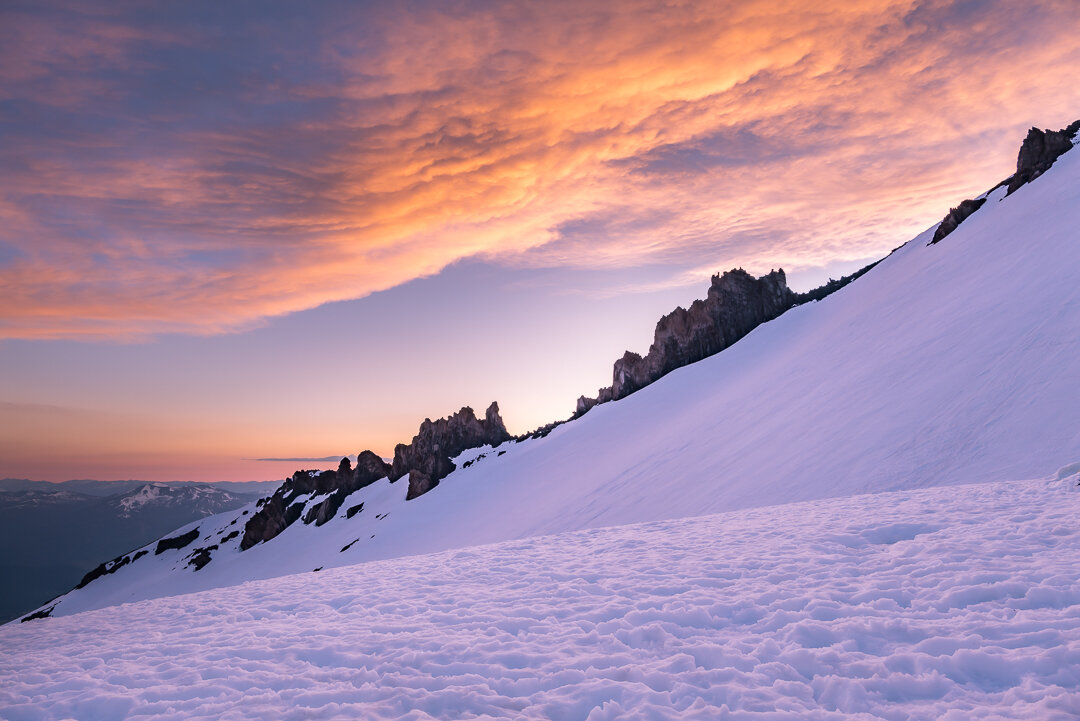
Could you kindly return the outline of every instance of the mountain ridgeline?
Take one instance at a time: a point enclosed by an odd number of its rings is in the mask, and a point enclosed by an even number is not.
[[[378,455],[370,451],[364,451],[358,455],[355,469],[351,465],[348,458],[343,458],[337,470],[319,471],[299,470],[269,497],[260,500],[257,504],[258,509],[246,523],[240,545],[241,550],[245,550],[261,542],[271,540],[300,518],[305,504],[296,501],[313,496],[327,496],[324,500],[312,507],[303,517],[303,523],[319,526],[334,517],[349,495],[386,476],[391,468]]]
[[[1048,274],[1044,264],[1014,242],[1032,226],[1032,216],[1051,229],[1075,227],[1069,179],[1080,174],[1073,159],[1059,181],[1007,198],[1045,173],[1071,147],[1080,128],[1080,121],[1060,131],[1032,129],[1022,143],[1015,174],[977,198],[959,204],[938,224],[876,263],[805,293],[793,292],[780,268],[758,278],[739,268],[712,277],[705,297],[660,318],[648,353],[625,352],[612,366],[612,385],[579,400],[570,418],[512,438],[493,402],[480,417],[469,406],[443,419],[425,419],[410,442],[397,445],[392,460],[367,450],[331,471],[297,471],[274,492],[239,511],[176,529],[168,538],[105,563],[84,586],[31,616],[67,614],[129,599],[127,583],[142,583],[142,594],[184,593],[257,578],[535,535],[827,496],[983,478],[1022,447],[1034,458],[1062,445],[1063,422],[1029,437],[1033,421],[1021,413],[987,425],[985,416],[1010,398],[1032,396],[1051,417],[1062,418],[1073,410],[1055,404],[1069,393],[1048,347],[1030,356],[1030,343],[1002,349],[999,338],[1011,328],[997,309],[1011,303],[1039,304],[1018,314],[1018,323],[1075,291],[1067,273],[1073,249],[1056,230],[1034,235],[1052,264],[1056,285],[1032,285],[1030,278]],[[971,325],[972,300],[950,286],[961,275],[974,287],[994,287],[1003,296],[979,300],[986,328]],[[1076,338],[1071,316],[1063,313],[1041,332]],[[989,257],[1010,256],[1010,269],[1023,265],[1025,275],[1008,274],[1003,263],[975,263],[982,246]],[[874,269],[871,283],[816,305]],[[454,472],[453,491],[424,497]],[[968,221],[975,225],[950,242],[935,245]],[[630,405],[614,403],[663,380]],[[938,420],[942,399],[949,399],[953,419]],[[533,443],[567,422],[573,426],[542,443]],[[965,387],[969,378],[980,378],[978,388]],[[966,333],[963,347],[952,341]]]
[[[421,425],[419,431],[410,444],[398,444],[395,449],[395,456],[389,475],[391,483],[408,474],[409,482],[406,499],[410,500],[424,494],[436,486],[440,480],[456,469],[451,459],[468,449],[486,445],[496,446],[511,438],[500,416],[498,404],[494,402],[486,409],[484,419],[478,419],[471,407],[465,407],[450,417],[433,421],[426,419]]]
[[[394,482],[407,475],[409,479],[406,500],[425,494],[456,468],[451,459],[468,449],[486,445],[498,445],[510,437],[500,416],[497,403],[493,402],[479,420],[472,408],[466,407],[449,417],[434,421],[426,418],[410,444],[397,444],[392,465],[387,463],[371,450],[358,453],[355,469],[347,458],[343,458],[337,470],[319,471],[298,470],[273,495],[258,502],[258,511],[246,522],[240,548],[244,550],[275,537],[296,521],[320,526],[335,517],[349,495],[385,477]],[[300,517],[305,503],[298,502],[314,496],[326,496]],[[346,510],[350,517],[361,510],[362,504]]]
[[[653,342],[645,357],[628,350],[614,364],[612,386],[600,389],[596,398],[579,397],[574,416],[580,416],[599,403],[621,399],[661,378],[670,372],[718,353],[736,342],[760,325],[775,318],[796,305],[821,299],[840,289],[872,268],[873,263],[854,273],[802,294],[794,292],[788,288],[784,271],[780,268],[756,279],[740,267],[713,277],[705,299],[694,301],[688,309],[679,307],[659,320],[655,329]]]
[[[297,521],[319,526],[334,518],[350,495],[384,477],[393,483],[407,476],[406,501],[426,494],[457,468],[452,459],[469,449],[544,436],[567,420],[551,423],[533,432],[516,437],[510,436],[500,415],[497,402],[492,402],[480,419],[468,405],[450,416],[436,420],[425,419],[410,444],[398,444],[390,465],[369,449],[359,453],[355,469],[345,457],[337,470],[299,470],[270,496],[258,501],[258,510],[246,521],[239,549],[244,550],[274,538]],[[695,301],[689,309],[677,308],[658,321],[653,345],[644,357],[629,351],[615,363],[612,386],[600,390],[597,398],[579,397],[572,421],[599,403],[621,399],[677,369],[721,352],[761,325],[797,305],[821,299],[847,285],[872,268],[873,263],[852,274],[803,294],[790,291],[782,268],[756,279],[740,267],[713,277],[705,299]],[[193,560],[200,561],[217,547],[212,545],[192,553]],[[304,513],[305,501],[314,496],[327,496]],[[349,518],[362,510],[363,503],[347,508]]]
[[[1016,172],[979,197],[962,201],[960,205],[952,209],[939,224],[930,243],[935,244],[951,233],[968,217],[980,208],[985,202],[987,194],[1000,187],[1007,187],[1006,195],[1010,195],[1021,187],[1036,179],[1048,170],[1060,156],[1073,147],[1073,142],[1080,128],[1080,119],[1060,131],[1044,130],[1034,127],[1030,128],[1018,153]]]
[[[723,351],[760,326],[796,306],[824,299],[870,271],[878,262],[802,294],[788,288],[783,268],[757,278],[739,267],[713,276],[705,298],[694,301],[687,310],[680,306],[657,321],[652,345],[644,356],[628,350],[614,363],[611,386],[600,389],[595,397],[579,396],[571,420],[578,418],[598,404],[622,399],[673,371]],[[493,447],[511,439],[500,416],[498,404],[493,402],[480,420],[470,406],[436,422],[426,418],[410,444],[397,444],[393,461],[389,466],[370,450],[359,455],[356,469],[347,468],[345,459],[338,471],[299,471],[264,504],[263,510],[248,522],[243,548],[270,538],[299,518],[289,511],[290,502],[304,493],[330,493],[317,514],[309,512],[302,521],[318,525],[333,517],[348,495],[386,475],[393,482],[408,475],[407,501],[425,494],[456,468],[451,459],[468,449],[488,445]],[[1059,131],[1031,128],[1019,149],[1016,172],[979,198],[964,201],[940,222],[930,244],[937,243],[982,206],[991,190],[1007,185],[1009,194],[1043,174],[1072,144],[1080,128],[1080,119]],[[556,421],[514,440],[543,436],[566,421]]]
[[[803,303],[821,300],[871,270],[876,262],[838,280],[830,279],[827,283],[806,293],[796,293],[787,288],[785,271],[776,270],[756,279],[740,267],[713,277],[705,299],[694,301],[687,310],[681,307],[662,317],[656,326],[653,343],[645,357],[628,350],[614,364],[612,386],[600,389],[596,398],[583,397],[578,398],[575,416],[581,415],[597,404],[620,399],[654,382],[671,371],[706,358],[727,348],[758,326]],[[1031,128],[1022,144],[1018,155],[1016,172],[979,198],[965,200],[957,207],[952,209],[938,225],[931,244],[939,242],[982,206],[989,191],[1007,185],[1009,194],[1043,174],[1065,152],[1071,148],[1080,127],[1079,120],[1058,131]]]
[[[272,494],[257,501],[255,509],[234,520],[232,526],[246,516],[242,529],[231,530],[212,542],[190,550],[184,564],[196,571],[208,565],[221,545],[240,535],[239,551],[245,551],[273,539],[297,522],[318,527],[335,518],[353,494],[386,477],[391,484],[408,477],[405,500],[412,500],[429,492],[457,467],[452,459],[471,449],[544,436],[562,422],[553,423],[533,433],[513,438],[507,431],[496,402],[492,402],[481,418],[468,406],[445,418],[424,420],[410,444],[398,444],[391,464],[369,449],[358,454],[355,467],[344,457],[336,470],[298,470]],[[622,399],[674,370],[723,351],[757,327],[796,305],[820,299],[852,282],[872,266],[804,294],[793,293],[787,286],[784,270],[775,270],[758,279],[738,268],[713,277],[706,299],[695,301],[688,310],[678,308],[658,321],[654,343],[646,357],[628,352],[615,363],[613,386],[601,390],[598,399],[579,399],[573,421],[598,403]],[[113,573],[148,554],[132,552],[99,565],[77,588]],[[200,536],[192,532],[172,539],[170,548],[185,548]],[[363,510],[363,502],[348,504],[345,517],[350,518]]]

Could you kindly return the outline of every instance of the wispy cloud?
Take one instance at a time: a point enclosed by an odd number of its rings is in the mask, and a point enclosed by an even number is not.
[[[324,457],[296,457],[274,458],[263,458],[249,459],[264,462],[317,462],[321,463],[332,462],[339,462],[343,456],[326,456]]]
[[[802,2],[598,3],[577,1],[525,5],[473,2],[377,6],[260,4],[256,13],[239,5],[5,4],[0,17],[0,337],[134,338],[162,332],[215,333],[251,326],[269,317],[394,286],[474,255],[517,267],[658,267],[655,283],[681,282],[700,269],[821,266],[886,250],[1007,170],[1020,131],[1030,123],[1063,124],[1080,113],[1080,89],[1062,69],[1080,67],[1074,30],[1080,11],[1071,0],[1024,3],[875,0],[811,7]]]

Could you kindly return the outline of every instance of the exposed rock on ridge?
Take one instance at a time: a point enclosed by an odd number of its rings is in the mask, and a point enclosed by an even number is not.
[[[876,261],[847,276],[835,279],[805,293],[795,293],[786,286],[786,274],[780,269],[756,279],[741,269],[735,269],[713,277],[706,299],[693,301],[689,310],[680,308],[661,318],[656,327],[653,344],[645,358],[628,350],[613,366],[613,386],[600,389],[596,398],[578,397],[572,419],[582,416],[596,405],[621,398],[651,383],[675,369],[703,359],[728,347],[761,324],[778,316],[795,305],[821,300],[857,279],[877,265]],[[541,428],[529,437],[542,436],[560,423],[555,423]]]
[[[355,469],[345,457],[336,471],[300,470],[288,479],[269,497],[259,502],[259,509],[248,519],[240,545],[241,550],[246,550],[261,542],[271,540],[299,519],[306,524],[322,525],[335,517],[349,495],[388,475],[392,482],[409,473],[408,500],[427,492],[455,468],[451,458],[468,449],[488,444],[497,445],[510,438],[500,415],[497,403],[491,403],[482,419],[478,419],[471,408],[465,407],[452,416],[434,421],[426,418],[410,444],[398,444],[392,466],[370,450],[359,453]],[[304,511],[304,502],[297,499],[308,496],[327,496]],[[363,506],[359,504],[350,509],[350,517]]]
[[[1080,128],[1080,119],[1059,131],[1041,130],[1032,126],[1024,140],[1018,153],[1017,170],[1009,181],[1008,194],[1038,177],[1051,167],[1058,157],[1073,147],[1073,140]]]
[[[1007,184],[1006,196],[1035,179],[1048,170],[1059,157],[1073,147],[1073,140],[1080,129],[1080,119],[1060,131],[1042,130],[1032,127],[1025,138],[1018,153],[1017,168],[1015,173],[990,191]],[[982,197],[962,201],[960,205],[951,209],[936,229],[930,245],[937,243],[955,230],[962,222],[976,211],[985,203],[989,192]]]
[[[159,555],[168,550],[173,550],[183,548],[198,538],[200,534],[199,528],[194,528],[188,532],[179,536],[161,539],[157,544],[155,551],[155,555]]]
[[[486,445],[496,446],[510,438],[499,413],[498,403],[493,402],[487,409],[483,420],[477,418],[471,407],[464,407],[453,415],[434,421],[425,418],[411,444],[398,444],[389,477],[392,482],[409,473],[408,500],[418,497],[435,487],[439,481],[456,468],[451,459],[468,449]]]
[[[762,323],[778,316],[795,304],[795,296],[787,286],[784,270],[776,270],[756,279],[743,269],[735,269],[713,277],[706,299],[693,301],[689,309],[678,308],[661,318],[656,327],[653,345],[644,357],[628,350],[614,365],[612,387],[601,390],[597,400],[583,397],[578,399],[576,415],[581,415],[598,402],[620,399],[651,383],[675,369],[708,357],[730,346]]]
[[[930,243],[931,245],[937,243],[953,231],[968,217],[981,207],[986,201],[985,196],[977,199],[968,199],[961,202],[959,206],[950,209],[949,213],[945,217],[939,224]]]
[[[343,458],[336,473],[337,483],[330,496],[310,509],[303,519],[305,525],[314,522],[316,526],[320,526],[332,519],[350,494],[373,483],[377,480],[388,475],[390,467],[383,459],[369,449],[358,455],[355,469],[351,468],[347,458]],[[317,477],[321,480],[326,473]]]
[[[881,260],[870,263],[849,275],[836,279],[830,278],[825,284],[804,293],[795,293],[795,304],[800,305],[807,302],[823,300],[824,298],[841,289],[874,268]]]
[[[597,404],[597,399],[587,397],[583,395],[577,399],[575,411],[575,416],[581,416]]]
[[[272,539],[300,518],[304,504],[293,502],[301,496],[310,494],[317,495],[330,494],[327,498],[311,508],[303,519],[304,523],[324,524],[335,516],[348,495],[388,475],[390,468],[375,452],[368,450],[358,454],[356,467],[352,468],[347,458],[343,459],[337,471],[298,471],[271,495],[246,523],[240,547],[244,551],[260,542]]]

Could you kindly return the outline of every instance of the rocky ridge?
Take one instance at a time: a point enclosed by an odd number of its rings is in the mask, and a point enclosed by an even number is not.
[[[739,267],[713,277],[705,299],[694,301],[687,310],[679,307],[659,320],[656,326],[653,343],[644,357],[628,350],[614,365],[610,396],[612,400],[620,399],[655,381],[673,370],[713,355],[731,345],[762,323],[775,318],[795,304],[795,296],[787,286],[784,270],[775,270],[757,279]],[[601,391],[602,399],[608,395]]]
[[[1010,195],[1024,185],[1034,180],[1048,170],[1059,157],[1073,147],[1075,139],[1080,128],[1080,119],[1061,130],[1041,130],[1035,127],[1030,128],[1018,152],[1016,172],[978,198],[964,200],[956,207],[952,208],[939,224],[929,245],[936,244],[951,233],[967,218],[975,212],[984,204],[989,193],[1000,187],[1007,186],[1006,195]]]
[[[859,278],[875,266],[875,261],[849,275],[828,282],[805,293],[795,293],[788,288],[783,268],[757,278],[738,268],[713,276],[705,300],[695,300],[688,309],[679,307],[659,320],[654,331],[654,341],[645,357],[628,350],[613,364],[613,385],[600,389],[596,397],[579,396],[572,419],[579,417],[598,404],[622,398],[654,382],[673,370],[706,358],[729,347],[761,324],[777,317],[796,305],[821,300]],[[557,421],[522,437],[541,437],[562,423]]]
[[[660,319],[656,326],[653,343],[645,357],[628,350],[614,363],[612,385],[601,389],[595,398],[580,396],[577,401],[574,417],[581,416],[597,404],[620,399],[654,382],[673,370],[713,355],[730,346],[762,323],[775,318],[799,302],[799,297],[788,288],[784,270],[775,270],[757,279],[740,267],[712,277],[706,298],[694,301],[687,310],[680,306]]]
[[[628,350],[613,364],[612,386],[601,388],[595,398],[579,396],[571,421],[587,412],[597,404],[624,398],[676,369],[709,357],[731,346],[762,323],[772,320],[798,304],[824,299],[876,266],[874,262],[858,271],[801,294],[789,289],[782,268],[756,278],[739,267],[712,277],[705,299],[695,300],[688,308],[678,307],[658,321],[649,351],[643,356]],[[326,499],[307,510],[302,522],[321,525],[333,518],[349,494],[385,476],[394,482],[408,475],[407,501],[427,493],[456,468],[452,459],[466,450],[485,445],[497,446],[506,441],[543,437],[566,421],[557,421],[520,436],[510,437],[500,416],[497,403],[490,404],[481,420],[469,406],[436,421],[426,418],[409,444],[398,444],[390,466],[370,450],[361,454],[354,470],[345,458],[337,471],[299,471],[261,505],[261,509],[247,523],[241,549],[274,537],[301,516],[303,504],[293,503],[302,494],[329,495]],[[1080,119],[1061,131],[1031,129],[1019,150],[1016,173],[995,187],[1009,184],[1009,193],[1045,172],[1061,154],[1069,150],[1080,127]],[[963,201],[942,219],[930,244],[940,241],[983,205],[986,195]]]
[[[239,549],[246,550],[261,542],[271,540],[298,520],[306,524],[322,525],[335,517],[349,495],[386,476],[393,483],[408,474],[409,480],[406,499],[411,500],[431,490],[455,468],[452,458],[469,449],[484,445],[496,446],[510,438],[499,413],[498,404],[493,402],[487,409],[483,418],[478,418],[471,407],[464,407],[453,415],[433,421],[425,418],[411,444],[397,444],[392,465],[368,449],[358,454],[355,469],[346,456],[336,471],[300,470],[288,479],[270,496],[259,501],[257,510],[246,522]],[[361,510],[361,505],[348,509],[350,517]],[[308,504],[312,497],[324,497],[315,505]]]
[[[296,472],[279,487],[273,495],[258,502],[259,509],[246,523],[240,545],[241,550],[246,550],[260,542],[274,538],[295,521],[299,520],[305,504],[296,501],[302,497],[327,495],[325,499],[311,508],[302,520],[306,524],[321,525],[332,519],[349,495],[388,475],[391,467],[380,457],[368,449],[357,456],[356,468],[352,467],[348,458],[343,458],[337,470],[320,471],[302,470]]]
[[[976,199],[967,199],[963,201],[955,208],[951,208],[949,212],[939,224],[930,243],[931,245],[937,243],[952,232],[968,217],[980,208],[986,201],[986,197],[981,197]]]
[[[1061,155],[1073,147],[1073,142],[1080,128],[1080,119],[1060,131],[1044,130],[1032,127],[1028,132],[1018,154],[1016,173],[1008,180],[1008,195],[1023,185],[1035,179],[1048,170]]]
[[[434,421],[425,418],[411,444],[397,444],[389,480],[393,483],[408,474],[409,484],[406,499],[410,500],[424,494],[433,488],[455,468],[452,458],[469,449],[485,445],[497,446],[511,438],[500,416],[498,403],[493,401],[486,410],[483,420],[477,418],[472,408],[466,406],[451,416]]]

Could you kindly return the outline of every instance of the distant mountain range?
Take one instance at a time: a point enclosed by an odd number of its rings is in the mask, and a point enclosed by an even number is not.
[[[0,478],[0,492],[23,491],[65,491],[94,496],[109,496],[128,492],[152,482],[142,480],[118,480],[108,481],[77,479],[54,483],[17,478]],[[263,494],[272,491],[280,485],[280,481],[220,482],[206,483],[191,481],[172,481],[165,484],[174,487],[211,487],[231,493],[244,494]]]
[[[57,484],[19,479],[0,480],[0,615],[0,622],[8,621],[71,588],[102,560],[139,546],[182,524],[242,506],[258,497],[260,489],[277,483],[238,483],[219,484],[183,483],[169,484],[134,481],[109,481],[75,480]],[[228,488],[252,489],[254,493],[239,493]]]

